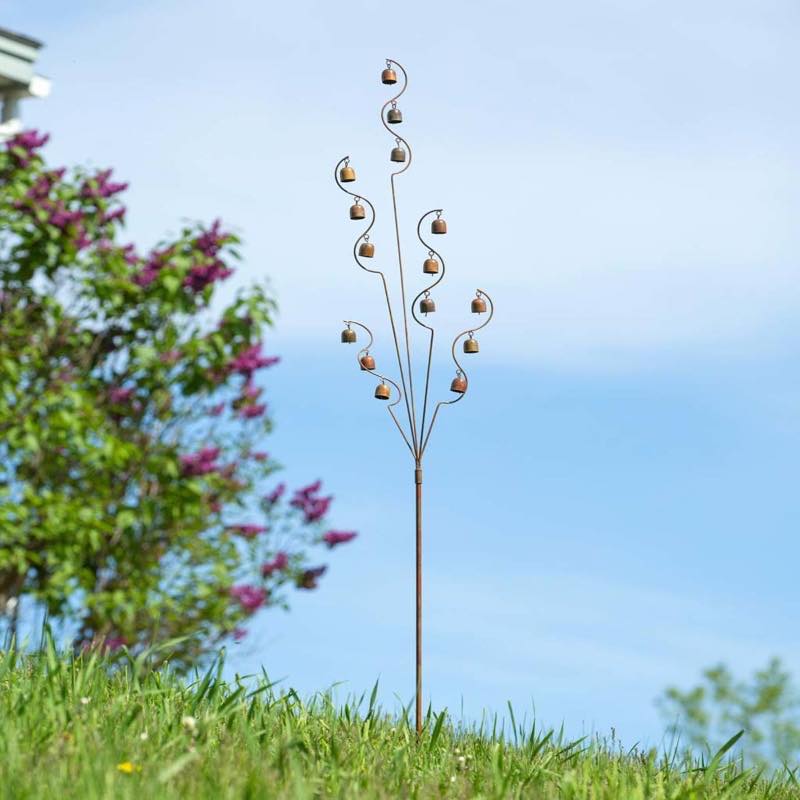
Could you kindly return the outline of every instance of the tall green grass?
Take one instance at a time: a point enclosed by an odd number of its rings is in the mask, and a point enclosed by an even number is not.
[[[403,798],[407,797],[498,798],[800,798],[797,780],[788,768],[771,777],[745,769],[740,761],[729,759],[736,737],[712,758],[695,760],[675,753],[622,751],[617,744],[594,737],[569,741],[561,732],[518,723],[511,711],[509,728],[495,723],[467,728],[453,723],[446,712],[429,712],[424,733],[418,740],[408,714],[387,715],[376,704],[377,690],[337,705],[328,691],[303,700],[294,690],[280,691],[265,677],[223,681],[221,658],[204,674],[185,681],[167,670],[149,671],[146,655],[112,667],[96,653],[78,657],[58,652],[48,636],[40,653],[32,654],[9,648],[0,654],[0,798],[138,798],[303,798],[336,797]]]

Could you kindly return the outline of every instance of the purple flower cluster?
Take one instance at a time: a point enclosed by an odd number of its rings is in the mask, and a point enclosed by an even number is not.
[[[206,256],[213,257],[217,255],[221,249],[229,235],[221,231],[221,219],[215,219],[209,228],[199,235],[195,241],[195,246]]]
[[[273,491],[264,496],[265,501],[270,505],[275,505],[280,499],[286,491],[286,483],[280,483]]]
[[[115,209],[110,211],[102,211],[100,220],[103,225],[117,220],[123,221],[126,213],[126,209],[124,206],[120,206]]]
[[[153,250],[148,256],[142,268],[133,279],[136,284],[143,288],[148,286],[153,283],[164,266],[172,254],[172,247],[161,250]]]
[[[244,375],[249,381],[256,370],[272,366],[280,362],[280,357],[274,356],[270,357],[262,355],[262,343],[258,343],[246,348],[232,359],[228,365],[228,371]]]
[[[225,265],[221,260],[216,259],[212,262],[198,265],[192,267],[184,280],[184,285],[196,293],[200,292],[207,286],[219,280],[223,280],[232,274],[233,270]]]
[[[61,169],[46,171],[40,174],[26,193],[25,198],[15,202],[15,207],[27,213],[39,223],[42,218],[48,223],[71,237],[73,244],[80,250],[84,249],[92,243],[87,234],[85,225],[86,215],[82,209],[69,208],[62,198],[51,199],[50,195],[53,188],[63,177],[65,171]]]
[[[221,222],[217,218],[209,228],[201,233],[194,242],[194,246],[203,254],[203,261],[192,267],[184,280],[184,285],[196,292],[202,291],[206,286],[219,280],[223,280],[232,274],[233,270],[225,265],[218,255],[229,235],[221,230]]]
[[[339,544],[350,542],[357,537],[357,532],[351,532],[330,530],[322,536],[323,540],[328,546],[331,549]]]
[[[254,538],[258,535],[267,531],[269,527],[252,524],[236,524],[226,526],[228,530],[245,538],[250,539]]]
[[[328,511],[333,499],[333,496],[322,497],[318,496],[322,484],[319,480],[301,489],[296,490],[290,502],[291,506],[302,511],[304,516],[305,522],[309,524],[321,520]]]
[[[288,554],[282,551],[279,551],[272,560],[264,563],[261,568],[261,573],[264,578],[269,577],[275,572],[284,570],[288,567],[289,561]]]
[[[245,419],[253,419],[261,416],[266,412],[267,406],[266,404],[251,404],[243,407],[238,412],[241,417]]]
[[[129,243],[121,248],[121,252],[123,255],[125,261],[130,265],[133,265],[139,262],[139,257],[135,250],[135,244]]]
[[[123,404],[128,402],[133,396],[136,390],[132,388],[112,387],[109,391],[108,396],[111,403],[118,404]]]
[[[26,193],[27,198],[34,201],[39,201],[48,198],[53,188],[63,177],[66,171],[63,167],[58,169],[50,170],[46,171],[39,175],[33,185]]]
[[[233,402],[233,407],[241,418],[246,419],[250,419],[260,417],[265,413],[267,408],[266,404],[259,404],[256,402],[263,390],[255,385],[252,380],[252,376],[248,376],[241,395]]]
[[[219,448],[206,447],[195,453],[184,455],[180,458],[184,476],[189,477],[202,476],[219,470],[220,466],[215,462],[221,452]]]
[[[36,130],[28,130],[19,133],[9,139],[6,144],[7,149],[20,167],[27,167],[35,155],[37,150],[44,146],[49,140],[49,134],[41,134]]]
[[[113,170],[111,169],[100,170],[92,177],[83,182],[80,192],[81,197],[88,199],[106,199],[127,189],[129,184],[126,182],[113,182],[110,180]]]
[[[266,589],[257,586],[245,584],[231,587],[230,594],[240,605],[245,612],[252,613],[259,609],[266,601],[268,593]]]

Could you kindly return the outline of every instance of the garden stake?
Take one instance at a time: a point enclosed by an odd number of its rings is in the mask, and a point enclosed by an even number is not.
[[[374,397],[386,401],[392,400],[392,386],[396,397],[387,406],[387,410],[405,442],[414,461],[416,544],[416,688],[416,734],[422,733],[422,505],[423,457],[440,408],[460,401],[468,389],[468,377],[456,355],[456,345],[464,336],[463,352],[467,354],[479,353],[478,343],[473,334],[490,323],[494,310],[493,302],[483,289],[478,289],[470,307],[473,314],[488,313],[483,323],[460,332],[452,342],[451,355],[457,371],[450,387],[456,398],[438,401],[428,421],[429,386],[434,339],[434,328],[418,317],[418,311],[427,317],[437,309],[430,292],[445,278],[445,262],[440,253],[422,237],[421,226],[432,214],[431,234],[447,234],[447,225],[439,208],[423,213],[417,224],[417,237],[427,252],[422,274],[439,276],[408,304],[406,300],[405,279],[400,238],[395,179],[410,167],[413,153],[407,141],[388,125],[396,126],[404,120],[396,104],[407,88],[407,73],[401,64],[388,58],[380,79],[386,85],[397,84],[397,71],[402,75],[402,89],[381,107],[381,122],[394,139],[389,161],[403,166],[390,176],[402,312],[402,331],[400,336],[385,275],[382,271],[365,266],[360,259],[364,256],[373,259],[377,250],[368,235],[375,222],[375,207],[368,199],[347,189],[343,184],[355,182],[357,177],[348,155],[337,162],[333,177],[340,189],[354,199],[349,218],[358,221],[366,219],[366,204],[370,213],[368,226],[356,239],[352,255],[360,268],[381,278],[397,361],[400,385],[379,371],[370,350],[374,340],[371,330],[365,324],[347,319],[340,339],[344,343],[353,343],[358,339],[353,326],[363,329],[368,338],[367,344],[357,353],[356,360],[360,370],[380,379]],[[421,419],[418,419],[413,383],[411,346],[408,321],[409,309],[415,322],[429,332],[427,363]],[[398,419],[394,408],[403,402],[406,420]]]

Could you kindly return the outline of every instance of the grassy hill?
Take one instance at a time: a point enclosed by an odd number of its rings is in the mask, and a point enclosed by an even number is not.
[[[77,658],[58,653],[51,643],[35,657],[10,650],[0,654],[0,798],[137,798],[315,798],[319,797],[420,798],[732,798],[800,798],[800,788],[789,770],[771,779],[746,770],[722,753],[704,763],[655,752],[624,752],[599,739],[568,741],[555,731],[514,725],[514,731],[463,729],[451,723],[446,713],[430,714],[424,735],[418,740],[408,719],[389,716],[375,706],[375,693],[336,706],[325,692],[303,701],[293,690],[279,692],[265,680],[227,683],[220,679],[221,663],[193,680],[181,680],[167,670],[149,672],[141,659],[113,669],[96,655]]]

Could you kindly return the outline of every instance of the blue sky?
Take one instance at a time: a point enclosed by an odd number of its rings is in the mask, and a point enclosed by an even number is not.
[[[366,4],[229,2],[39,3],[4,2],[1,24],[45,40],[39,69],[55,81],[52,97],[24,105],[25,122],[52,131],[51,161],[114,166],[131,184],[129,234],[144,247],[179,226],[182,219],[224,217],[244,235],[246,263],[228,289],[268,275],[279,293],[282,314],[270,348],[286,359],[267,379],[278,427],[271,446],[294,482],[321,476],[336,495],[336,526],[359,529],[360,539],[337,552],[320,591],[297,598],[290,615],[267,614],[230,661],[241,672],[261,666],[306,692],[340,681],[358,692],[380,676],[384,700],[411,700],[413,685],[413,483],[408,455],[338,338],[342,317],[356,317],[378,328],[378,359],[390,360],[378,286],[352,264],[347,201],[329,180],[335,161],[350,153],[364,191],[382,212],[373,237],[380,253],[389,254],[388,138],[376,115],[387,94],[377,79],[386,55],[405,63],[412,79],[402,106],[415,163],[398,183],[411,285],[420,286],[413,223],[424,209],[444,207],[450,231],[442,246],[449,277],[436,296],[442,332],[463,327],[465,304],[478,284],[492,293],[499,313],[481,340],[468,398],[443,416],[426,465],[426,681],[433,702],[476,717],[484,707],[501,711],[507,700],[573,732],[614,727],[626,741],[657,742],[662,728],[652,700],[669,683],[685,684],[718,659],[746,672],[777,653],[800,675],[800,646],[796,640],[800,449],[800,226],[800,109],[796,101],[800,9],[795,2],[633,2]],[[451,372],[442,351],[434,375],[444,392]]]

